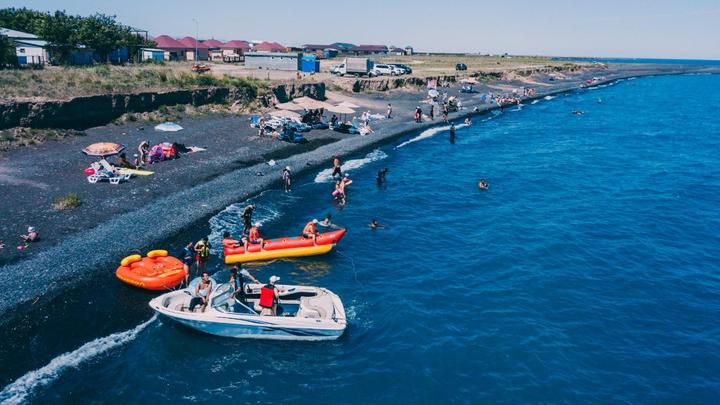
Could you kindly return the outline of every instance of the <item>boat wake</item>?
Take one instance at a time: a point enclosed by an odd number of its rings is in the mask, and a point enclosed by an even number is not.
[[[73,351],[62,354],[43,367],[27,373],[3,389],[0,393],[0,403],[5,404],[18,404],[25,403],[28,396],[40,388],[48,385],[58,378],[65,371],[70,368],[76,368],[82,364],[115,348],[123,345],[135,339],[141,331],[157,319],[155,314],[152,318],[130,330],[115,333],[108,336],[99,338],[85,344]]]
[[[363,159],[352,159],[345,162],[341,167],[343,173],[354,170],[356,170],[370,163],[384,159],[388,157],[388,155],[379,149],[377,149],[367,154]],[[315,183],[323,183],[332,181],[332,168],[326,169],[318,173],[314,180]]]
[[[430,138],[441,132],[448,131],[450,128],[449,124],[445,126],[434,127],[424,131],[417,136],[413,138],[398,145],[395,149],[398,149],[412,143],[420,141],[425,139]],[[463,124],[456,125],[456,129],[460,129],[469,126],[468,124]]]

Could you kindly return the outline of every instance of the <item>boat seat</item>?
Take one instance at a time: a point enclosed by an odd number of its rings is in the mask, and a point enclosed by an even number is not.
[[[328,314],[332,312],[333,308],[332,298],[327,295],[316,297],[302,297],[300,301],[300,306],[296,316],[299,318],[315,318],[324,319],[329,317]]]

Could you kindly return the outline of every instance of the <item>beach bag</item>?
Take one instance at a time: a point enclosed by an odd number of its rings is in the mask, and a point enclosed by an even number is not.
[[[162,153],[165,160],[177,158],[177,150],[174,144],[165,142],[167,143],[162,143]]]

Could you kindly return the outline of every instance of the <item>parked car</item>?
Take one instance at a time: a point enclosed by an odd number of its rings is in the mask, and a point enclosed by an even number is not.
[[[456,68],[457,71],[466,71],[467,69],[467,65],[463,63],[458,63],[455,68]]]
[[[377,76],[384,75],[389,75],[393,76],[401,74],[405,71],[398,68],[393,65],[383,64],[375,64],[372,70],[372,73]]]
[[[405,74],[412,74],[412,69],[410,66],[403,64],[392,64],[395,66],[398,68],[399,68],[403,69]]]

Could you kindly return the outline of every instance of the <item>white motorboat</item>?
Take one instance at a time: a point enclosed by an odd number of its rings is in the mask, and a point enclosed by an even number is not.
[[[193,311],[189,310],[190,302],[193,297],[195,281],[188,288],[166,293],[150,301],[149,305],[159,314],[166,318],[202,332],[225,337],[291,340],[335,340],[343,334],[347,323],[343,304],[338,296],[325,288],[307,286],[277,285],[280,292],[276,315],[264,315],[259,303],[261,284],[246,284],[244,298],[232,297],[233,287],[227,283],[214,286],[209,305],[204,309],[199,304]]]

